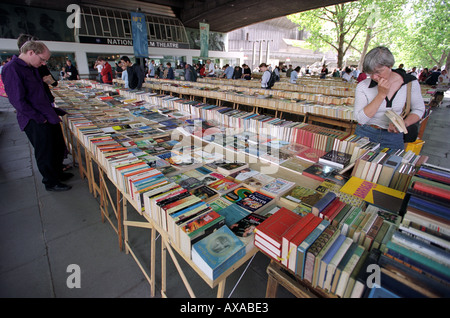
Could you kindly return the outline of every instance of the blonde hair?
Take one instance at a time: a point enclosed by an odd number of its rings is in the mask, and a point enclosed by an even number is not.
[[[27,41],[21,46],[20,51],[20,53],[26,53],[31,50],[32,51],[33,51],[37,54],[41,54],[47,51],[48,49],[46,45],[43,42],[30,40],[31,41]]]

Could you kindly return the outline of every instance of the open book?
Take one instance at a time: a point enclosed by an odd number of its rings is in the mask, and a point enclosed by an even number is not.
[[[405,134],[409,133],[408,132],[408,131],[403,120],[403,118],[392,110],[387,110],[385,114],[391,121],[395,126],[399,132],[403,132]]]

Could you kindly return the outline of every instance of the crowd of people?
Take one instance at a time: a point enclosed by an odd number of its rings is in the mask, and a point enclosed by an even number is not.
[[[363,61],[363,72],[356,68],[346,67],[343,72],[336,68],[330,76],[326,64],[320,69],[319,78],[340,77],[345,81],[356,81],[354,111],[357,124],[355,135],[366,137],[380,144],[382,148],[403,149],[406,136],[413,136],[417,134],[418,124],[424,113],[425,107],[421,92],[420,84],[437,85],[443,84],[448,86],[449,80],[447,71],[433,67],[430,71],[426,68],[417,72],[416,67],[406,72],[402,63],[394,69],[395,59],[387,47],[376,47],[367,53]],[[68,191],[71,187],[63,183],[74,175],[66,171],[63,161],[67,153],[60,125],[61,117],[66,114],[54,106],[54,98],[48,86],[58,86],[58,81],[53,77],[46,64],[52,54],[44,43],[30,35],[21,35],[18,40],[19,55],[14,55],[9,62],[1,66],[0,70],[6,95],[16,110],[19,127],[25,132],[33,147],[38,168],[42,176],[42,181],[47,191]],[[133,63],[128,56],[122,56],[115,66],[115,75],[123,79],[127,88],[134,89],[141,89],[146,77],[152,78],[175,79],[175,72],[170,62],[157,66],[154,60],[149,61],[148,65],[142,66],[138,63]],[[248,65],[234,66],[226,64],[219,71],[209,58],[205,64],[194,64],[183,63],[177,67],[184,68],[184,77],[186,81],[196,81],[198,77],[220,77],[241,80],[250,80],[253,74]],[[276,66],[272,69],[270,65],[261,62],[258,69],[261,73],[261,88],[271,88],[275,81],[280,81],[280,72],[285,72],[291,83],[296,83],[298,78],[302,74],[300,66],[287,68]],[[400,115],[404,107],[409,93],[410,111],[403,119],[408,131],[406,135],[398,131],[384,114],[390,109]],[[105,57],[99,56],[94,65],[98,72],[98,80],[103,83],[112,84],[114,76],[112,67]],[[75,80],[81,78],[77,69],[68,58],[60,73],[61,79]]]

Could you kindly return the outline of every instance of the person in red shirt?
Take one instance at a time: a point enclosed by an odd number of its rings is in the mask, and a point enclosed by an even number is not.
[[[358,83],[366,79],[367,78],[367,74],[364,72],[362,72],[358,75],[357,82]]]
[[[103,83],[108,84],[112,84],[113,75],[112,74],[112,68],[110,64],[108,63],[104,57],[98,57],[97,61],[103,66],[101,73],[100,73]]]
[[[199,71],[201,77],[205,77],[206,76],[205,71],[206,70],[205,65],[202,65],[200,71],[200,73]]]

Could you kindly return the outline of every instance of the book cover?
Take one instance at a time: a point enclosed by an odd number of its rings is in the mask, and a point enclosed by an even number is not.
[[[222,226],[221,228],[210,234],[201,240],[195,243],[192,247],[192,261],[206,274],[209,279],[213,280],[217,278],[222,274],[237,261],[245,255],[245,246],[227,226]]]
[[[251,194],[253,193],[253,191],[245,187],[240,186],[225,194],[222,197],[228,200],[233,203],[235,203],[247,197]]]
[[[249,168],[245,168],[229,175],[230,178],[237,182],[243,182],[248,179],[258,174],[259,174],[259,172],[255,170]]]
[[[230,226],[230,229],[239,237],[248,237],[254,234],[255,228],[269,217],[253,213],[251,213],[236,223]]]
[[[336,169],[330,166],[319,163],[315,163],[309,167],[304,170],[303,170],[302,174],[309,177],[319,181],[324,181],[332,172],[336,170]]]
[[[294,172],[301,174],[303,171],[304,170],[312,164],[295,157],[292,157],[287,160],[281,163],[280,166]]]
[[[194,189],[190,191],[192,195],[194,195],[206,202],[209,202],[217,198],[219,195],[217,192],[207,186],[201,186],[199,187]]]
[[[320,157],[321,157],[326,153],[325,151],[312,148],[308,148],[310,149],[303,150],[295,155],[301,159],[302,159],[312,163],[317,163]]]
[[[295,187],[288,191],[287,193],[280,197],[280,201],[286,204],[289,208],[293,209],[303,202],[303,200],[311,195],[315,194],[316,192],[315,190],[301,186],[295,186]]]
[[[350,194],[360,198],[367,202],[386,210],[393,212],[399,212],[406,193],[396,190],[377,184],[355,177],[351,177],[347,183],[342,187],[340,191],[344,193]]]
[[[226,193],[239,186],[239,184],[226,177],[221,179],[220,179],[209,184],[207,185],[211,188],[215,190],[221,195],[222,195]]]
[[[275,178],[264,174],[258,174],[251,177],[249,178],[244,181],[243,184],[245,186],[253,191],[259,191],[262,187],[271,182],[275,180]]]
[[[264,194],[260,192],[254,192],[245,198],[236,202],[237,205],[243,208],[252,213],[256,213],[274,203],[274,198]]]
[[[261,188],[261,192],[262,192],[274,197],[278,197],[282,195],[295,186],[295,183],[279,178],[278,178],[265,185]]]
[[[230,201],[220,197],[217,198],[212,200],[213,201],[208,202],[208,204],[213,210],[217,212],[223,209],[232,204]]]
[[[239,221],[249,214],[250,214],[250,212],[236,204],[237,203],[232,203],[232,204],[216,212],[225,217],[225,221],[227,226],[231,227],[231,226]]]
[[[238,171],[243,169],[248,168],[248,163],[236,162],[230,162],[232,163],[227,163],[220,165],[217,169],[218,172],[226,176],[228,176]]]
[[[350,163],[351,155],[340,151],[335,150],[331,150],[324,155],[319,158],[318,162],[327,165],[335,167],[339,169],[342,169]]]

